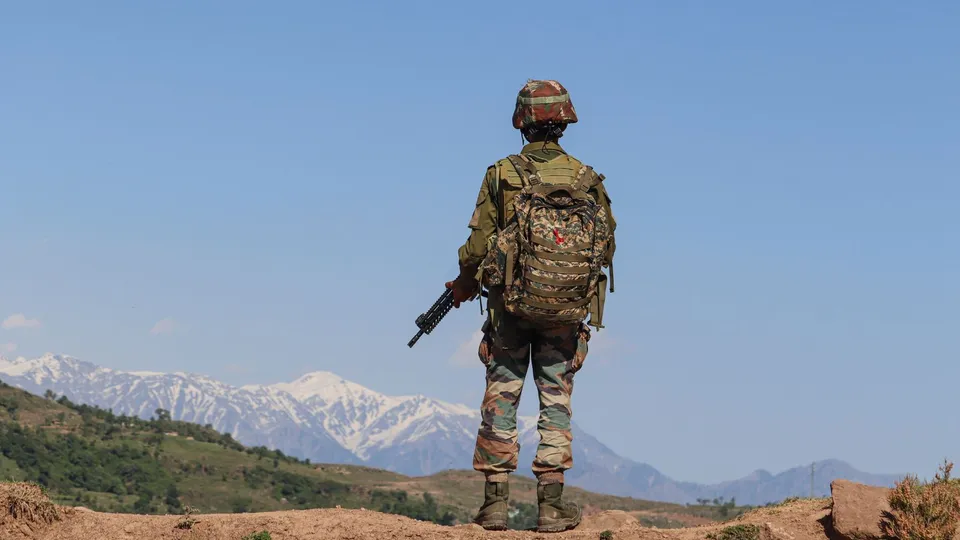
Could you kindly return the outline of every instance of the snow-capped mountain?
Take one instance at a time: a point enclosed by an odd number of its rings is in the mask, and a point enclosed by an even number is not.
[[[128,372],[101,367],[69,356],[48,354],[34,359],[0,360],[0,374],[7,383],[40,395],[49,389],[74,401],[96,405],[121,413],[148,418],[159,408],[169,410],[172,418],[211,426],[220,432],[229,433],[243,444],[278,448],[287,454],[319,462],[362,463],[410,475],[430,474],[452,468],[470,468],[480,412],[466,406],[442,402],[422,396],[387,396],[324,371],[309,373],[290,383],[234,387],[202,375],[184,373]],[[521,432],[535,431],[535,419],[520,417]]]
[[[362,460],[369,460],[384,449],[400,444],[407,444],[434,434],[445,434],[452,438],[475,438],[479,416],[476,410],[460,405],[450,404],[427,398],[421,395],[396,397],[386,396],[344,379],[332,373],[319,371],[307,374],[291,383],[281,383],[263,387],[249,386],[243,388],[253,390],[265,388],[287,393],[303,405],[319,420],[323,427],[340,445],[354,453]]]
[[[246,445],[280,449],[286,454],[318,462],[364,464],[409,475],[426,475],[449,469],[470,469],[479,420],[477,408],[434,400],[424,396],[387,396],[324,371],[309,373],[290,383],[235,387],[202,375],[184,373],[126,372],[105,368],[67,356],[47,354],[39,358],[8,360],[0,356],[0,380],[41,396],[48,389],[73,401],[103,407],[119,413],[149,418],[159,407],[169,411],[172,418],[210,426]],[[762,504],[809,492],[809,477],[804,467],[774,475],[761,471],[739,480],[710,485],[674,481],[649,465],[622,458],[573,423],[575,467],[567,473],[567,483],[598,492],[680,503],[693,502],[696,498],[734,497],[743,504]],[[868,484],[891,486],[898,476],[865,474],[840,461],[830,460],[818,464],[817,493],[829,494],[829,482],[835,478],[846,478]],[[520,474],[527,475],[537,447],[536,418],[520,417]]]
[[[329,462],[359,463],[358,459],[325,431],[316,416],[288,393],[271,387],[251,388],[236,388],[202,375],[182,373],[126,372],[96,366],[69,356],[48,355],[33,359],[18,358],[12,361],[0,358],[0,374],[7,383],[40,395],[49,389],[74,401],[108,408],[119,414],[126,414],[149,418],[159,408],[169,410],[172,418],[210,426],[250,446],[265,445],[302,457],[322,456]]]

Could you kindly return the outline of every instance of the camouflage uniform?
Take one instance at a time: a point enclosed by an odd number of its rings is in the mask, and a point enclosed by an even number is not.
[[[519,451],[517,423],[517,409],[528,369],[532,362],[540,404],[538,431],[541,438],[532,468],[538,479],[539,532],[556,532],[577,526],[581,513],[577,505],[561,501],[564,472],[572,467],[571,402],[574,375],[580,368],[587,354],[590,330],[583,322],[546,327],[538,326],[503,310],[503,287],[491,287],[479,356],[486,369],[486,389],[481,408],[481,425],[478,432],[473,467],[486,475],[485,500],[475,521],[487,529],[505,529],[507,520],[508,473],[516,471]],[[514,213],[513,198],[524,186],[521,175],[508,159],[501,159],[489,167],[484,177],[469,224],[470,235],[459,250],[460,278],[469,283],[482,283],[481,264],[487,254],[491,239],[509,223]],[[557,81],[528,81],[518,95],[512,125],[518,129],[551,127],[577,122],[576,112],[566,90]],[[557,142],[530,142],[519,153],[534,162],[543,182],[550,183],[550,175],[575,176],[584,164],[568,154]],[[610,235],[602,265],[609,268],[612,292],[615,220],[610,207],[610,199],[602,183],[597,183],[587,191],[605,209]],[[601,328],[606,278],[601,271],[601,281],[589,309],[589,325]]]
[[[541,439],[532,469],[542,483],[563,482],[563,472],[572,467],[570,420],[573,376],[580,368],[587,354],[590,329],[583,323],[541,330],[500,309],[500,290],[489,291],[488,315],[479,351],[480,359],[487,368],[486,390],[481,409],[482,422],[478,435],[473,464],[475,469],[489,475],[516,471],[519,450],[516,415],[520,396],[529,365],[533,364],[535,381],[540,399],[540,415],[538,429]],[[471,234],[459,251],[460,265],[464,272],[474,272],[486,253],[488,238],[495,233],[500,219],[498,186],[502,183],[507,187],[503,199],[509,199],[510,188],[520,189],[520,177],[509,162],[502,160],[489,168],[483,182],[470,223]],[[555,142],[526,144],[520,152],[536,161],[567,159],[573,172],[579,169],[580,162],[568,154]],[[608,214],[611,229],[615,228],[609,197],[600,183],[591,193],[604,207]],[[602,303],[591,312],[591,324],[599,325],[602,318]],[[508,222],[512,216],[512,205],[506,200],[502,223]]]

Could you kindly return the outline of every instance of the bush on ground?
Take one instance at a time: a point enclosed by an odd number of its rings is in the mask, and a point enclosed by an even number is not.
[[[896,484],[888,499],[891,511],[884,511],[879,524],[884,538],[888,540],[951,540],[955,536],[960,519],[960,481],[949,477],[954,464],[945,461],[931,483],[920,483],[916,476],[908,476]]]
[[[10,519],[32,523],[38,523],[49,524],[61,518],[60,510],[55,504],[51,502],[42,488],[36,484],[20,482],[13,483],[0,483],[0,523]]]

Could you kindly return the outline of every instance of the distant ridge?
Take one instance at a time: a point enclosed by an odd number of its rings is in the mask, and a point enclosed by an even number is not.
[[[37,358],[0,359],[0,380],[41,396],[48,389],[77,402],[109,408],[115,412],[149,418],[158,407],[170,411],[172,418],[211,426],[246,445],[280,449],[288,455],[329,463],[363,464],[409,475],[427,475],[448,469],[470,469],[479,416],[474,407],[448,403],[422,396],[387,396],[326,371],[311,372],[290,383],[233,387],[205,375],[145,371],[127,372],[108,369],[70,356],[47,354]],[[567,474],[569,484],[600,493],[679,503],[695,503],[698,499],[735,498],[738,504],[760,505],[810,493],[810,465],[800,466],[775,474],[760,469],[740,479],[710,485],[675,481],[649,465],[621,457],[574,424],[574,469]],[[902,475],[865,473],[836,458],[816,462],[814,494],[828,497],[830,481],[840,478],[871,485],[891,487]],[[531,463],[538,440],[534,417],[521,417],[521,463]],[[523,467],[518,473],[530,475]]]

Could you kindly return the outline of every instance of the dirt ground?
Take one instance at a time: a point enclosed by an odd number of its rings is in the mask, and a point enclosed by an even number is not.
[[[203,514],[192,516],[196,521],[188,527],[177,527],[184,522],[184,516],[173,515],[163,516],[99,513],[83,508],[59,507],[59,516],[48,523],[34,515],[13,516],[7,508],[0,508],[0,540],[173,540],[241,540],[252,533],[268,531],[272,540],[348,540],[413,539],[421,540],[450,539],[476,540],[487,539],[599,539],[601,531],[610,530],[615,540],[639,539],[646,540],[706,540],[708,534],[736,524],[757,524],[760,528],[759,540],[827,540],[829,536],[831,503],[829,499],[801,501],[754,511],[728,523],[678,529],[660,529],[643,527],[632,515],[618,511],[603,512],[586,517],[577,529],[562,533],[546,534],[523,531],[488,532],[475,525],[447,527],[367,510],[323,509],[240,514]]]

